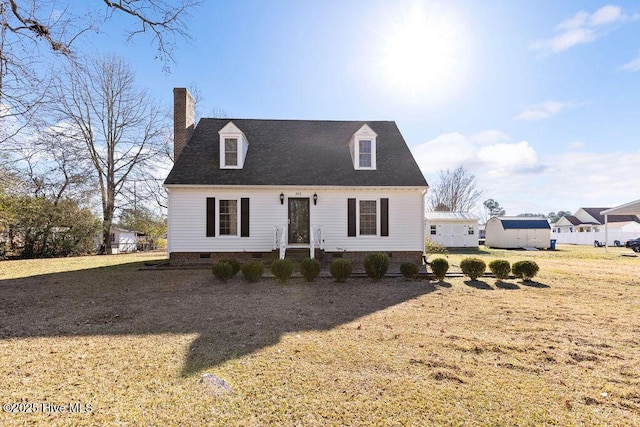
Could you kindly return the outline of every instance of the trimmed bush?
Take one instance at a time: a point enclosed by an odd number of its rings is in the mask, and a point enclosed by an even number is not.
[[[438,281],[442,282],[444,279],[447,272],[449,268],[449,262],[444,258],[436,258],[430,262],[430,264],[432,271],[436,277]]]
[[[212,267],[213,274],[217,279],[224,283],[228,281],[234,275],[233,270],[233,266],[226,261],[221,261],[217,263]]]
[[[400,271],[405,278],[409,279],[413,279],[418,275],[419,271],[419,266],[414,263],[408,262],[406,263],[402,263],[400,266]]]
[[[475,280],[479,277],[483,275],[486,270],[486,264],[482,259],[469,257],[471,258],[466,258],[461,261],[460,267],[464,275],[468,276],[471,280]]]
[[[427,257],[434,254],[439,254],[448,255],[448,251],[446,247],[446,246],[431,240],[432,239],[426,238],[425,241],[425,253]]]
[[[536,276],[539,270],[539,267],[536,262],[528,260],[524,260],[515,262],[512,267],[512,271],[515,276],[523,279],[523,281],[529,281]]]
[[[260,262],[251,262],[242,265],[241,270],[244,278],[249,282],[255,282],[259,281],[262,277],[264,270],[264,265]]]
[[[488,265],[489,269],[494,275],[498,279],[507,279],[511,271],[511,267],[509,261],[505,260],[492,260]]]
[[[364,260],[364,265],[367,276],[374,281],[380,280],[386,273],[388,269],[389,265],[389,258],[387,254],[380,252],[371,253],[366,256]]]
[[[338,282],[345,282],[347,278],[351,275],[352,271],[352,262],[348,259],[339,258],[333,260],[330,265],[330,272],[333,278]]]
[[[293,272],[293,264],[290,260],[284,259],[277,259],[272,262],[271,267],[271,271],[274,276],[282,283],[286,283],[291,276]]]
[[[319,260],[307,258],[302,261],[300,265],[300,270],[301,274],[307,282],[313,281],[318,277],[321,270],[321,264]]]
[[[237,260],[235,259],[224,259],[220,261],[223,261],[228,263],[233,267],[233,271],[232,276],[234,276],[240,272],[242,264]]]

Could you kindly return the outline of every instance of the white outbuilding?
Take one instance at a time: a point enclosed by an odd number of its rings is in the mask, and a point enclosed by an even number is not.
[[[485,244],[487,247],[508,249],[513,248],[536,248],[541,249],[550,247],[551,233],[551,228],[547,219],[542,217],[510,217],[504,216],[490,218],[486,225],[486,235]]]
[[[426,237],[434,242],[450,248],[464,248],[468,247],[477,248],[479,243],[478,226],[478,217],[467,212],[425,212],[425,225]]]
[[[111,253],[115,254],[119,253],[123,253],[134,252],[137,250],[137,232],[116,227],[112,227],[111,230],[110,241]]]

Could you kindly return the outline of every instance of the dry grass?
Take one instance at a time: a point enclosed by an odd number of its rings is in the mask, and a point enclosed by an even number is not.
[[[224,285],[215,282],[210,270],[138,271],[145,255],[0,262],[0,394],[3,402],[92,403],[93,412],[84,414],[0,413],[0,425],[430,425],[640,425],[640,258],[621,257],[623,250],[563,247],[557,252],[488,251],[474,255],[487,259],[534,259],[542,269],[531,285],[514,280],[496,283],[491,277],[475,283],[456,277],[442,283],[385,279],[376,283],[350,279],[345,285],[322,280],[309,284],[294,280],[286,287],[269,280],[250,285],[237,278]],[[234,393],[225,393],[199,381],[205,371],[216,375],[232,385]],[[449,262],[456,266],[465,254],[450,255]]]

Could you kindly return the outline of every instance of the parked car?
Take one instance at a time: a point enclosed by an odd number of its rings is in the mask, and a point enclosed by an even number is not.
[[[625,247],[631,248],[632,249],[636,252],[640,252],[640,237],[637,238],[628,240],[625,243]]]

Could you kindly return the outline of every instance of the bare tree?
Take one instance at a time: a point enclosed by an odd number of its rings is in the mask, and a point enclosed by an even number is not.
[[[483,193],[483,191],[476,189],[475,175],[471,174],[461,166],[452,171],[448,170],[439,172],[440,181],[434,187],[430,189],[429,206],[433,211],[468,211],[475,207]]]
[[[92,172],[92,165],[86,155],[86,150],[75,139],[65,138],[61,129],[40,129],[37,125],[30,128],[33,132],[31,138],[4,145],[6,154],[2,163],[23,178],[24,194],[30,194],[34,197],[44,197],[50,200],[56,205],[63,199],[72,199],[81,206],[89,206],[92,198],[96,195],[96,181]]]
[[[92,62],[85,68],[72,68],[56,91],[56,97],[59,101],[57,109],[59,123],[57,128],[65,138],[82,142],[87,156],[90,160],[98,183],[102,203],[103,225],[103,242],[108,248],[112,223],[117,204],[130,181],[142,175],[145,168],[153,166],[153,161],[162,154],[164,122],[159,107],[146,91],[136,86],[134,73],[123,60],[113,56]]]
[[[185,18],[190,10],[199,5],[199,0],[131,0],[78,2],[71,0],[0,0],[0,143],[14,136],[23,128],[27,126],[36,110],[44,101],[51,86],[51,77],[60,64],[77,61],[80,56],[75,47],[79,38],[89,32],[99,32],[105,24],[117,18],[127,21],[127,35],[129,40],[142,33],[150,34],[156,49],[156,58],[162,61],[166,71],[173,60],[174,37],[187,38]]]

